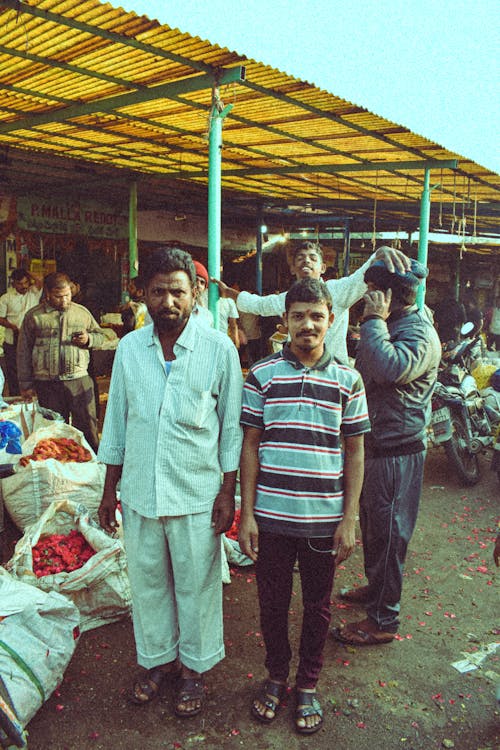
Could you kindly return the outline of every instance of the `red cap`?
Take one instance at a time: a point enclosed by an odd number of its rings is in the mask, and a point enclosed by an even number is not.
[[[202,277],[205,281],[208,287],[208,283],[209,279],[208,276],[208,272],[204,265],[198,261],[197,260],[193,260],[196,272],[196,275]]]

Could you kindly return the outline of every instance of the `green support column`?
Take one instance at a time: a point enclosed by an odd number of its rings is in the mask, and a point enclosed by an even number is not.
[[[221,173],[222,151],[222,130],[223,120],[232,108],[231,104],[223,108],[219,96],[218,88],[214,87],[213,102],[210,120],[209,141],[208,206],[208,271],[209,277],[220,279],[221,255]],[[214,284],[209,284],[209,292],[208,303],[214,319],[214,326],[217,330],[219,326],[218,304],[219,294],[218,287]]]
[[[418,253],[418,261],[427,267],[428,253],[428,240],[430,217],[430,169],[426,167],[424,175],[424,185],[421,200]],[[418,286],[417,299],[417,304],[420,310],[423,308],[425,300],[425,280]]]
[[[130,184],[129,203],[129,278],[132,279],[137,277],[138,273],[138,256],[137,233],[137,184],[135,181]]]
[[[121,302],[126,304],[129,300],[129,296],[125,287],[126,285],[124,276],[126,276],[126,281],[137,277],[138,273],[138,258],[137,235],[137,184],[135,181],[130,184],[129,195],[129,243],[128,264],[122,259],[121,267],[122,281]]]

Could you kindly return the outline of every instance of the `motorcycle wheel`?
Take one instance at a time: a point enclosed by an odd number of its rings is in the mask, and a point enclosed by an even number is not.
[[[478,456],[469,452],[467,448],[467,432],[462,416],[455,414],[451,414],[452,432],[452,436],[450,440],[444,443],[445,450],[449,461],[453,465],[462,484],[466,486],[472,486],[478,483],[480,477]]]

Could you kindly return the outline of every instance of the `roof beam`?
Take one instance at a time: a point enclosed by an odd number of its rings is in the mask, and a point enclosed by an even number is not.
[[[321,165],[299,165],[276,167],[253,167],[241,169],[223,169],[224,176],[242,176],[263,174],[264,175],[282,175],[299,173],[303,174],[312,173],[336,173],[367,171],[390,171],[432,169],[456,169],[458,165],[458,159],[450,160],[434,160],[383,162],[338,164],[334,165],[325,164]],[[190,176],[206,176],[206,171],[190,172]]]
[[[271,96],[278,100],[291,105],[296,106],[318,116],[331,120],[365,135],[382,141],[401,150],[402,147],[400,143],[385,135],[368,129],[362,126],[352,122],[344,117],[318,108],[301,101],[290,96],[246,80],[243,85],[251,90],[266,96]],[[404,150],[412,153],[421,158],[426,158],[425,154],[419,149],[411,146],[404,146]],[[477,182],[491,187],[488,182],[475,175],[472,179]],[[466,172],[460,169],[461,174],[470,177]]]
[[[8,56],[16,57],[43,65],[49,69],[57,67],[76,74],[104,81],[115,86],[118,85],[129,89],[134,88],[138,88],[138,84],[133,83],[116,77],[94,71],[55,59],[45,57],[24,51],[0,45],[0,52]]]
[[[237,66],[233,68],[219,70],[214,73],[197,75],[177,81],[146,88],[141,88],[140,90],[82,104],[77,104],[24,118],[0,124],[0,134],[36,128],[37,126],[61,122],[83,116],[109,112],[155,99],[169,99],[179,95],[212,88],[214,84],[223,85],[237,81],[242,82],[245,78],[245,66]]]
[[[269,96],[283,102],[303,109],[317,116],[333,121],[362,134],[382,141],[401,150],[401,144],[385,135],[364,127],[330,111],[320,109],[281,92],[276,91],[249,81],[245,81],[244,86],[262,95]],[[420,149],[408,146],[404,146],[405,150],[413,153],[422,158],[426,158]]]
[[[1,0],[0,6],[14,10],[17,14],[22,13],[47,20],[56,24],[79,30],[95,37],[99,37],[112,42],[132,47],[153,55],[184,65],[195,70],[209,73],[214,71],[213,67],[201,61],[194,61],[152,45],[146,44],[128,36],[100,28],[84,22],[32,6],[21,0]]]

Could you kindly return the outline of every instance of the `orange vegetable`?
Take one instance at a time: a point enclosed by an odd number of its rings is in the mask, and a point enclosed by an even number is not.
[[[47,438],[38,442],[31,455],[22,457],[18,463],[22,466],[27,466],[30,460],[37,461],[45,460],[53,458],[61,462],[85,462],[90,461],[92,457],[90,452],[85,448],[74,440],[69,438]]]

